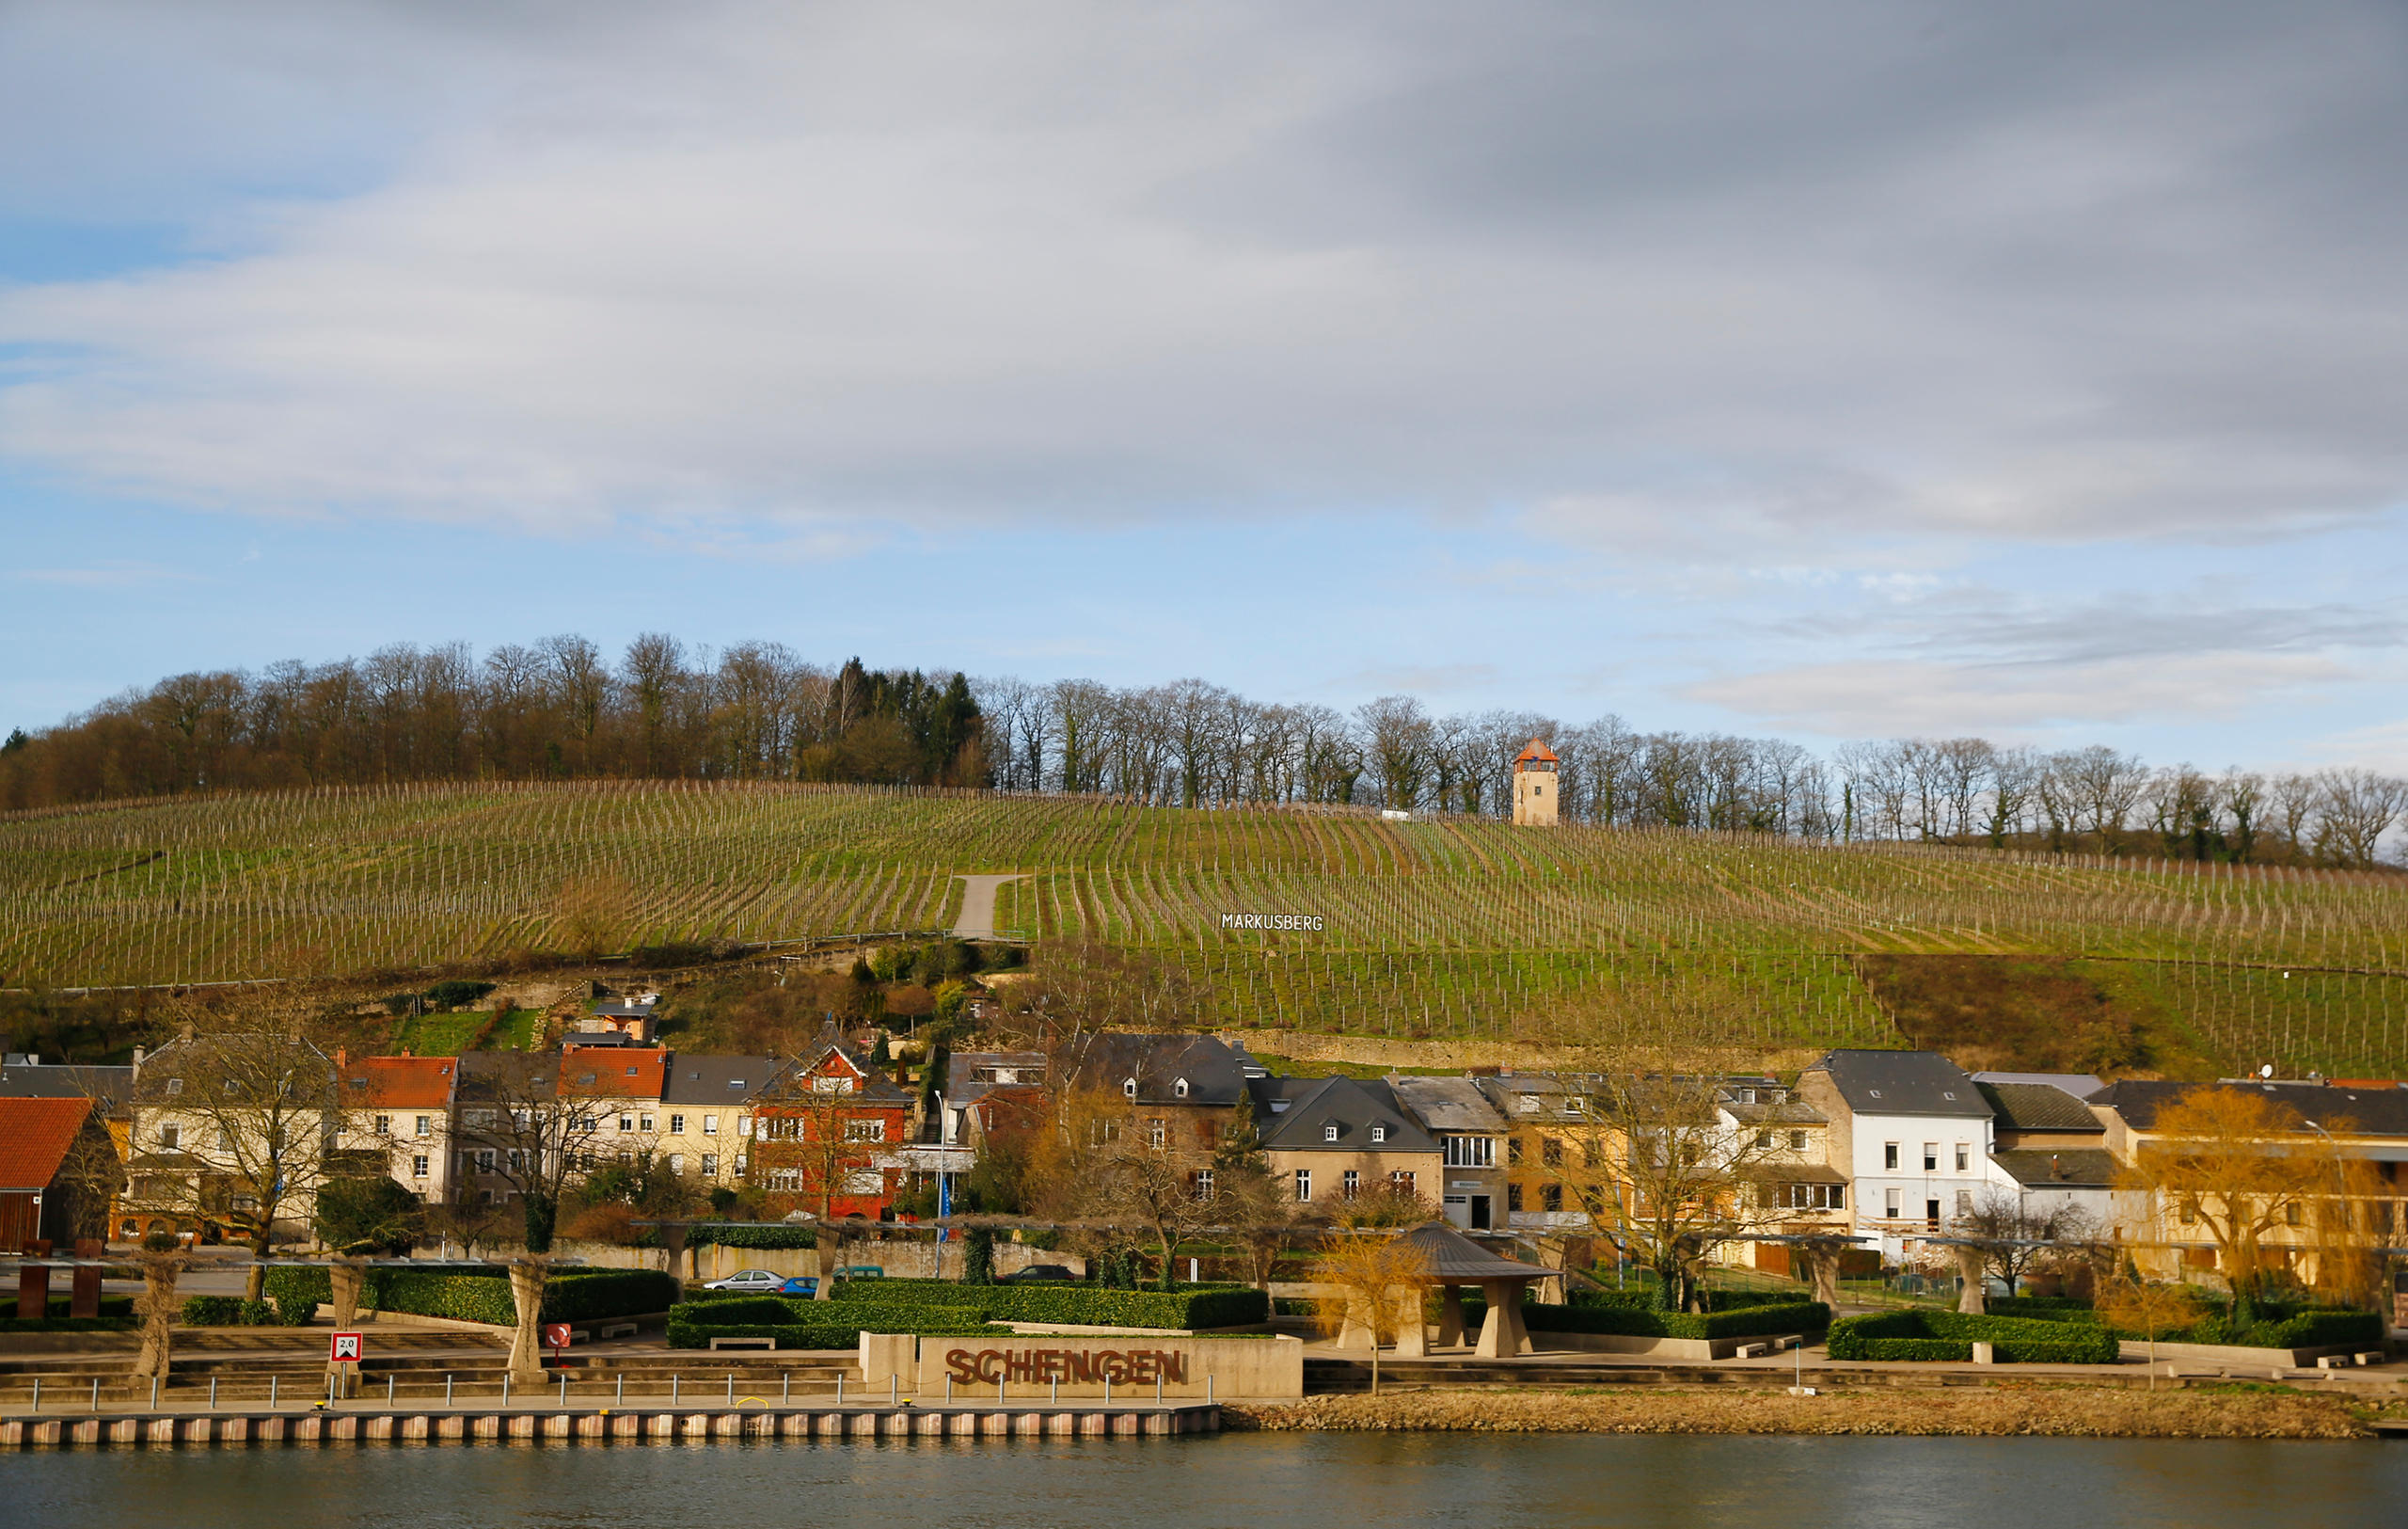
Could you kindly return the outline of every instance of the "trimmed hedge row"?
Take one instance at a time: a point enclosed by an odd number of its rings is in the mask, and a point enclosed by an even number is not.
[[[1841,1360],[1970,1361],[1973,1342],[1991,1343],[1997,1362],[2016,1363],[2113,1363],[2120,1355],[2116,1335],[2093,1324],[2007,1316],[1981,1315],[1917,1309],[1841,1319],[1830,1326],[1828,1345],[1830,1357]]]
[[[361,1304],[372,1309],[509,1327],[517,1321],[515,1303],[506,1273],[472,1274],[373,1267],[364,1273]],[[668,1274],[651,1270],[558,1271],[547,1282],[541,1315],[544,1320],[572,1322],[657,1312],[671,1308],[679,1297],[679,1283]],[[317,1304],[331,1300],[330,1276],[325,1268],[282,1268],[270,1270],[265,1286],[282,1322],[306,1324]]]
[[[2378,1346],[2388,1337],[2388,1323],[2381,1314],[2353,1310],[2314,1309],[2304,1311],[2281,1322],[2258,1325],[2250,1329],[2242,1341],[2250,1346],[2294,1347],[2349,1345]]]
[[[2229,1305],[2220,1303],[2220,1310],[2191,1328],[2174,1333],[2159,1332],[2158,1341],[2238,1346],[2279,1348],[2379,1345],[2387,1335],[2387,1324],[2382,1314],[2358,1310],[2313,1307],[2302,1309],[2260,1304],[2264,1318],[2237,1332],[2229,1328]],[[2089,1303],[2066,1298],[1994,1298],[1988,1303],[1993,1314],[2031,1318],[2067,1324],[2101,1325],[2102,1320]],[[2135,1342],[2146,1338],[2146,1333],[2125,1330],[2119,1336]]]
[[[983,1320],[1132,1328],[1200,1329],[1259,1324],[1270,1318],[1270,1298],[1258,1288],[1238,1285],[1196,1286],[1170,1292],[1121,1290],[1077,1284],[972,1285],[943,1281],[885,1280],[844,1282],[833,1298],[837,1304],[863,1303],[906,1310],[927,1304],[973,1308]]]
[[[1776,1305],[1757,1305],[1703,1314],[1665,1312],[1651,1306],[1619,1304],[1577,1306],[1528,1302],[1519,1309],[1525,1327],[1531,1331],[1591,1333],[1687,1339],[1707,1339],[1820,1330],[1830,1325],[1830,1310],[1820,1302],[1793,1301]],[[1466,1322],[1484,1320],[1485,1310],[1481,1302],[1465,1301]]]
[[[713,1337],[768,1337],[782,1349],[835,1349],[857,1347],[863,1331],[928,1335],[987,1335],[1009,1330],[986,1325],[973,1308],[924,1305],[903,1308],[769,1297],[751,1297],[683,1303],[671,1309],[667,1336],[670,1347],[706,1348]]]
[[[0,1318],[0,1331],[26,1332],[121,1330],[136,1325],[134,1296],[103,1294],[98,1317],[71,1317],[72,1302],[71,1296],[51,1296],[46,1302],[44,1317],[21,1320],[12,1314]]]
[[[189,1327],[253,1327],[277,1325],[298,1325],[284,1322],[284,1314],[267,1299],[255,1301],[230,1296],[196,1296],[187,1298],[182,1307],[180,1319],[182,1325]],[[303,1313],[300,1319],[306,1321],[309,1314]]]

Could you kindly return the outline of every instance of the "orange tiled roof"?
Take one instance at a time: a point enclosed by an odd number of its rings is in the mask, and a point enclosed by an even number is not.
[[[667,1048],[634,1048],[623,1046],[578,1046],[572,1043],[562,1046],[558,1091],[563,1095],[629,1098],[659,1100],[666,1083]]]
[[[456,1059],[450,1057],[372,1057],[348,1060],[342,1065],[341,1097],[345,1107],[398,1108],[443,1108],[451,1104],[457,1073]]]
[[[28,1098],[0,1098],[0,1189],[22,1190],[45,1188],[57,1172],[92,1107],[90,1100],[71,1097]]]
[[[1514,761],[1517,767],[1527,762],[1543,762],[1551,763],[1560,762],[1559,757],[1544,741],[1534,737],[1524,747]]]

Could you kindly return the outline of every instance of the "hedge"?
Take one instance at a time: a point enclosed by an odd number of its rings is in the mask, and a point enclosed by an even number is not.
[[[2097,1323],[2099,1318],[2092,1302],[2075,1298],[2016,1296],[1986,1298],[1986,1307],[1989,1314],[2059,1322]]]
[[[1621,1304],[1568,1306],[1531,1302],[1519,1308],[1525,1327],[1533,1332],[1598,1333],[1647,1337],[1704,1339],[1821,1330],[1830,1324],[1830,1309],[1820,1302],[1794,1301],[1777,1305],[1756,1305],[1703,1314],[1666,1312],[1650,1306]],[[1485,1319],[1484,1304],[1465,1301],[1466,1322]]]
[[[924,1304],[903,1307],[767,1297],[752,1297],[720,1300],[689,1302],[671,1308],[667,1337],[670,1347],[705,1348],[713,1337],[769,1337],[782,1349],[838,1349],[857,1346],[862,1331],[935,1335],[988,1335],[1009,1330],[984,1324],[974,1308]]]
[[[361,1304],[365,1308],[510,1327],[517,1322],[515,1303],[506,1273],[458,1273],[388,1267],[365,1270]],[[668,1274],[651,1270],[558,1271],[547,1281],[541,1314],[544,1320],[572,1322],[646,1314],[670,1309],[679,1297],[679,1283]],[[331,1300],[330,1277],[325,1268],[279,1268],[269,1271],[266,1287],[281,1320],[306,1322],[317,1304]]]
[[[2092,1325],[2020,1317],[1982,1315],[1918,1309],[1841,1319],[1831,1325],[1828,1344],[1830,1355],[1838,1360],[1970,1361],[1973,1342],[1990,1343],[1998,1362],[2115,1363],[2121,1347],[2114,1332]]]
[[[20,1320],[12,1314],[0,1319],[0,1332],[123,1330],[136,1325],[133,1295],[102,1295],[98,1317],[71,1317],[71,1296],[53,1296],[48,1298],[43,1317]],[[13,1313],[12,1304],[6,1309]]]
[[[1246,1285],[1195,1286],[1170,1292],[1120,1290],[1084,1285],[968,1285],[945,1281],[883,1280],[843,1282],[834,1294],[836,1303],[870,1303],[902,1310],[930,1304],[974,1308],[984,1320],[1111,1327],[1193,1330],[1259,1324],[1270,1319],[1270,1299],[1264,1292]]]
[[[186,1327],[251,1327],[279,1325],[279,1314],[276,1307],[266,1300],[255,1301],[230,1296],[196,1296],[187,1298],[182,1309],[181,1321]]]

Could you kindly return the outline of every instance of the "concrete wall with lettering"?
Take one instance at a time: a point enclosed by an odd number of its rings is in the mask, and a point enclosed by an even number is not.
[[[1108,1378],[1115,1399],[1144,1400],[1153,1396],[1158,1379],[1164,1398],[1298,1398],[1303,1394],[1303,1341],[1284,1335],[1238,1338],[1179,1337],[1131,1332],[1125,1336],[1030,1334],[1008,1337],[924,1337],[917,1340],[917,1374],[901,1373],[902,1385],[926,1404],[943,1399],[947,1392],[962,1402],[992,1400],[1000,1382],[1006,1397],[1033,1401],[1052,1395],[1086,1398],[1103,1396]],[[868,1375],[872,1357],[901,1369],[903,1356],[889,1339],[863,1335],[864,1380],[875,1391],[886,1375]]]

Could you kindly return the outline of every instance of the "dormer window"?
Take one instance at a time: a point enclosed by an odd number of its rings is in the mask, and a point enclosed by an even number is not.
[[[1324,1125],[1323,1138],[1324,1142],[1334,1142],[1339,1139],[1340,1128],[1339,1124],[1333,1123]]]
[[[1189,1088],[1187,1080],[1182,1077],[1175,1080],[1173,1091],[1175,1097],[1182,1099],[1188,1097]]]
[[[1129,1099],[1133,1100],[1137,1097],[1138,1088],[1137,1080],[1133,1076],[1124,1080],[1123,1091],[1124,1096]]]
[[[1370,1139],[1375,1143],[1384,1142],[1386,1136],[1386,1126],[1375,1123],[1370,1129]]]
[[[166,1084],[166,1091],[169,1094],[177,1094],[182,1092],[184,1080],[181,1077],[170,1077]]]
[[[1743,1088],[1739,1092],[1740,1102],[1749,1105],[1753,1105],[1758,1102],[1756,1090],[1752,1088]]]

